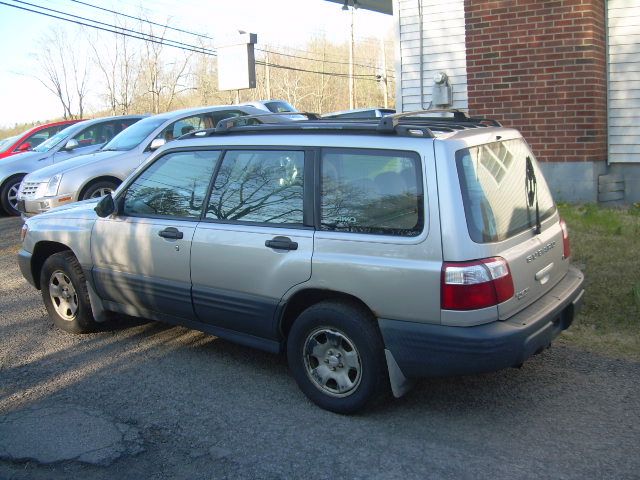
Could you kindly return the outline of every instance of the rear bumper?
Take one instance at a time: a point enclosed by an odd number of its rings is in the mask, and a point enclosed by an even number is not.
[[[577,269],[571,266],[568,273],[552,290],[531,305],[509,319],[471,327],[458,327],[379,319],[379,323],[386,347],[391,353],[405,377],[445,376],[493,371],[521,364],[530,357],[550,345],[554,338],[571,325],[574,315],[582,303],[584,275]]]

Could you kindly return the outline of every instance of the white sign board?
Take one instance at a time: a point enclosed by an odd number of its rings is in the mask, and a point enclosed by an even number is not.
[[[218,88],[220,91],[256,88],[256,76],[254,46],[257,40],[257,34],[243,34],[238,37],[222,45],[217,45],[218,63]]]

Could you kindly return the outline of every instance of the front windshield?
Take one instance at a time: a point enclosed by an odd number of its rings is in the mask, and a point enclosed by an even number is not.
[[[75,124],[68,127],[62,130],[39,145],[33,149],[33,151],[42,152],[47,152],[53,148],[66,139],[75,128],[79,124]]]
[[[128,128],[117,135],[101,149],[104,151],[126,151],[131,150],[136,147],[146,138],[159,126],[166,121],[166,119],[151,117],[149,117],[138,122]]]
[[[10,137],[0,140],[0,153],[3,153],[7,151],[19,137],[19,135],[14,136]]]

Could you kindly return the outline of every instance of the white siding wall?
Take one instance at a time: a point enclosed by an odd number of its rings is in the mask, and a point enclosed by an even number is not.
[[[640,0],[608,0],[607,5],[608,35],[608,127],[609,161],[614,163],[625,162],[635,162],[640,163]]]
[[[396,71],[400,76],[397,86],[396,108],[400,111],[408,111],[426,108],[431,100],[434,74],[443,70],[449,77],[453,92],[453,104],[455,108],[468,109],[465,37],[464,0],[394,0],[394,13],[396,24]],[[423,37],[423,51],[420,59],[420,38],[419,1],[422,5],[423,23],[422,33]],[[420,83],[420,61],[423,61],[423,95],[421,100]]]

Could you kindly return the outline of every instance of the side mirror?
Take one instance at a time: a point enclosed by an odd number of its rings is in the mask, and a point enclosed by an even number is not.
[[[161,138],[155,138],[151,143],[149,147],[149,150],[154,151],[166,144],[166,140]]]
[[[32,143],[26,142],[18,146],[17,151],[22,152],[28,151],[32,149],[31,144]]]
[[[99,217],[104,218],[112,214],[116,211],[116,207],[115,202],[110,192],[101,198],[94,209]]]
[[[64,150],[71,151],[78,147],[79,145],[78,141],[74,139],[70,139],[66,144],[65,143]]]

